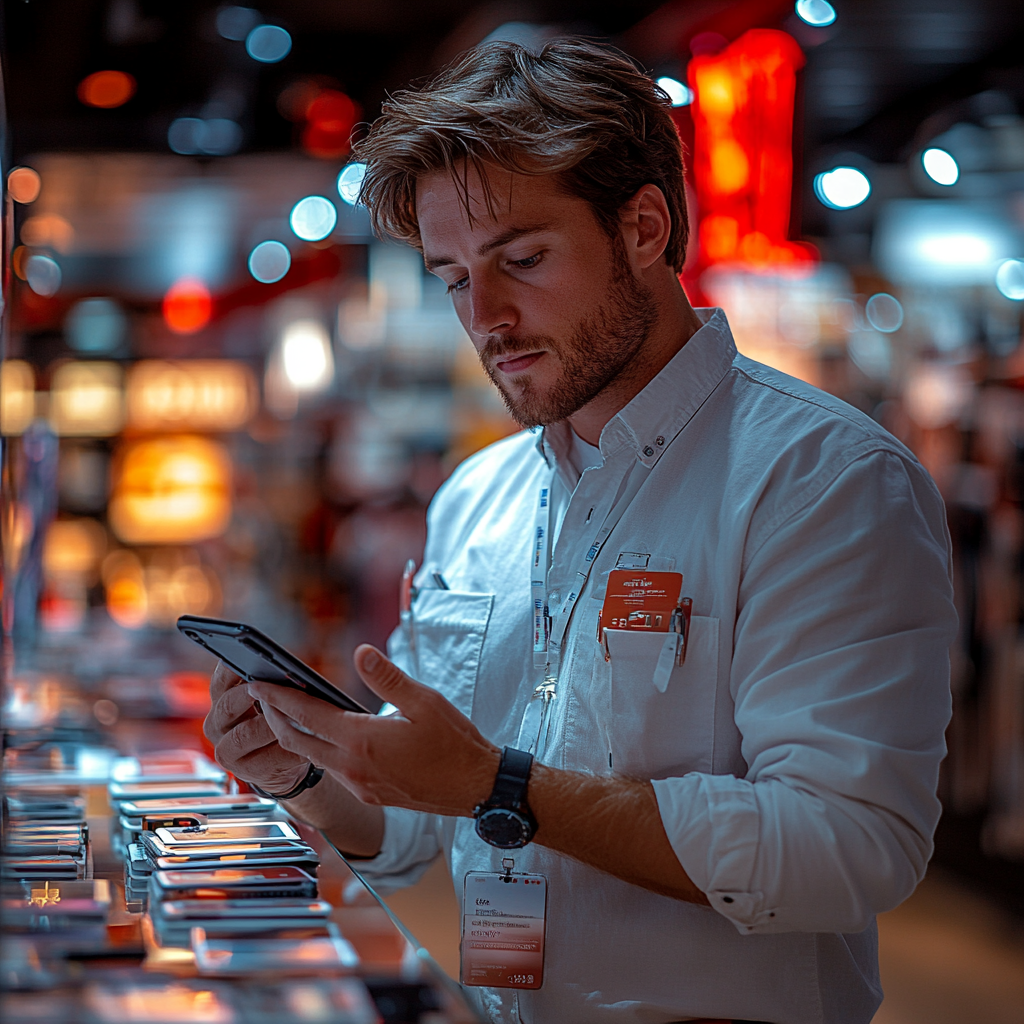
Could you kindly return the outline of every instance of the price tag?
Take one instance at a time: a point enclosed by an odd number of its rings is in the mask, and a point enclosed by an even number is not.
[[[541,875],[519,873],[514,875],[509,868],[505,874],[486,872],[468,872],[465,879],[461,951],[460,981],[463,985],[523,989],[540,989],[543,980],[546,909],[546,878]]]

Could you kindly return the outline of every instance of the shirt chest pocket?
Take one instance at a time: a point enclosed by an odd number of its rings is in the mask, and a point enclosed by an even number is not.
[[[471,716],[474,695],[480,667],[484,639],[490,618],[494,599],[494,594],[434,589],[420,590],[413,603],[413,613],[403,629],[407,646],[406,659],[415,678],[439,691],[466,716]]]
[[[692,616],[684,665],[674,665],[663,691],[655,684],[656,669],[667,634],[610,629],[605,631],[609,660],[603,665],[609,697],[608,741],[615,771],[647,779],[676,777],[692,771],[710,772],[712,767],[715,702],[718,682],[719,618]]]

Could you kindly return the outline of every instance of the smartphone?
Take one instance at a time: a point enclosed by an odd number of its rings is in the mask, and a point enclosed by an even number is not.
[[[208,780],[193,779],[173,782],[140,781],[122,782],[111,781],[108,785],[108,794],[114,802],[149,800],[165,797],[201,797],[223,795],[226,787],[224,783]]]
[[[343,710],[369,714],[367,709],[339,690],[325,678],[260,631],[244,623],[192,615],[182,615],[177,621],[177,628],[186,636],[215,655],[246,681],[264,681],[293,688],[319,698]]]
[[[316,880],[304,870],[293,866],[284,865],[263,867],[219,868],[200,870],[156,870],[150,881],[150,891],[160,899],[214,899],[276,897],[299,897],[316,898],[318,894]]]
[[[276,810],[278,802],[253,794],[236,794],[195,797],[174,797],[161,799],[127,800],[121,802],[120,811],[127,818],[141,820],[144,815],[184,813],[205,815],[209,818],[218,818],[232,816],[249,816],[264,812],[269,813]]]
[[[280,821],[226,823],[206,826],[179,828],[160,828],[155,831],[161,841],[167,845],[181,844],[190,845],[218,844],[243,840],[276,840],[301,841],[301,837],[289,823]]]

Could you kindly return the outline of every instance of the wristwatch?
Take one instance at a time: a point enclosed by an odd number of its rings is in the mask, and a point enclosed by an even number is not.
[[[287,800],[295,797],[318,784],[321,780],[325,773],[325,768],[316,766],[310,762],[307,772],[301,781],[286,793],[280,794],[274,794],[266,791],[252,782],[247,783],[251,789],[261,796],[276,800]]]
[[[534,757],[529,753],[504,746],[494,786],[489,798],[474,809],[475,827],[478,836],[489,844],[501,849],[517,849],[526,846],[533,838],[537,829],[537,823],[527,804],[527,787]]]

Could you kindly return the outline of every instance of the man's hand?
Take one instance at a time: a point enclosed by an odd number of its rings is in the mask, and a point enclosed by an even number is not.
[[[211,679],[211,709],[204,722],[204,733],[214,746],[216,761],[243,781],[250,782],[271,793],[288,792],[304,778],[309,766],[309,759],[282,748],[263,715],[259,713],[241,678],[220,662]]]
[[[365,805],[399,806],[442,815],[467,817],[491,793],[501,754],[462,713],[436,691],[411,679],[371,646],[365,644],[356,650],[355,665],[367,686],[399,709],[400,715],[381,717],[342,711],[295,690],[264,683],[248,683],[249,693],[261,702],[268,723],[284,749],[323,767]],[[527,798],[539,824],[535,842],[655,892],[695,903],[707,903],[706,896],[695,887],[676,858],[663,827],[651,782],[565,771],[534,763]]]
[[[261,702],[267,722],[282,749],[305,763],[311,761],[325,768],[365,804],[403,807],[450,816],[471,816],[476,805],[491,793],[501,752],[481,735],[474,725],[438,692],[411,679],[370,645],[360,645],[355,654],[355,667],[370,690],[399,709],[400,714],[382,717],[342,711],[301,692],[267,683],[248,683],[248,694]]]

